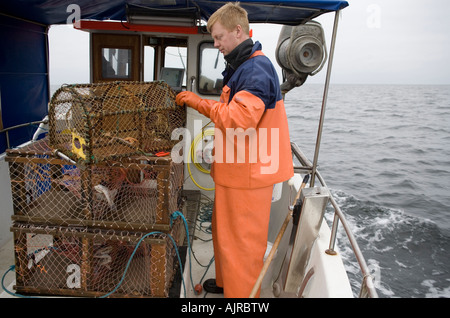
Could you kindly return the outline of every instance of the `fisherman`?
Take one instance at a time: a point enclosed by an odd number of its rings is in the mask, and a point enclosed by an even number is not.
[[[215,125],[215,138],[214,142],[215,160],[212,165],[211,174],[215,183],[215,196],[212,220],[212,233],[215,261],[216,278],[206,280],[203,286],[206,292],[223,293],[225,297],[239,298],[248,297],[262,269],[267,243],[271,204],[274,184],[287,180],[294,175],[287,118],[276,72],[271,62],[261,51],[262,47],[258,41],[254,43],[250,36],[247,12],[237,3],[227,3],[212,14],[207,23],[207,28],[214,40],[214,46],[220,50],[227,62],[220,101],[204,99],[189,91],[179,93],[176,98],[177,104],[186,105],[209,117]]]

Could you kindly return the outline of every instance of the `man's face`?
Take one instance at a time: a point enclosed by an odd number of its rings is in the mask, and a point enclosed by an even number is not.
[[[242,32],[242,28],[241,30],[239,25],[233,31],[229,31],[218,21],[211,27],[211,35],[214,40],[214,47],[218,48],[221,53],[225,56],[229,54],[236,46],[242,42],[240,38],[240,32]]]

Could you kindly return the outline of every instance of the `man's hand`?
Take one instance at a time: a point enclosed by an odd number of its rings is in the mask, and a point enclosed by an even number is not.
[[[194,93],[189,91],[185,91],[180,93],[176,96],[176,103],[179,105],[186,105],[192,108],[197,110],[198,106],[198,104],[202,99]]]

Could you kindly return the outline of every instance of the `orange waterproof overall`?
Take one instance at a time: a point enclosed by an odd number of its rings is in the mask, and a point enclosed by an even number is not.
[[[235,92],[230,101],[230,87],[226,85],[223,89],[220,101],[201,99],[193,108],[211,119],[215,126],[215,159],[210,172],[215,182],[215,198],[212,223],[216,276],[217,285],[224,288],[224,297],[248,297],[263,267],[263,258],[266,251],[273,185],[288,179],[293,175],[293,167],[287,118],[282,97],[276,100],[270,108],[251,90],[242,90]],[[270,71],[269,78],[277,76],[270,62],[259,49],[246,62],[246,75],[254,73],[255,78],[260,78],[264,72]],[[236,131],[244,132],[243,137]]]

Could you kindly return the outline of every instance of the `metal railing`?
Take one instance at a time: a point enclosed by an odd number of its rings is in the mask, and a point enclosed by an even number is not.
[[[21,124],[5,128],[0,130],[0,134],[3,133],[5,133],[6,141],[6,148],[8,149],[11,147],[10,142],[9,135],[9,131],[12,130],[29,126],[34,126],[42,124],[47,124],[48,122],[48,118],[46,118],[44,119],[39,121],[35,121]]]
[[[360,268],[363,278],[360,289],[359,297],[379,298],[375,288],[372,276],[357,242],[350,228],[342,211],[332,196],[330,196],[330,202],[334,209],[334,217],[331,232],[329,247],[325,252],[328,254],[332,255],[336,254],[335,250],[338,226],[339,226],[339,220],[345,231],[345,233],[348,239]],[[301,164],[301,167],[295,166],[294,171],[298,173],[311,173],[314,169],[312,164],[301,151],[297,144],[291,141],[291,146],[292,152]],[[315,170],[315,175],[323,187],[328,188],[319,171]]]
[[[323,178],[317,170],[317,166],[323,126],[327,101],[335,46],[340,11],[338,9],[335,14],[329,57],[323,95],[322,104],[315,148],[313,163],[310,162],[295,143],[291,143],[292,152],[302,165],[302,167],[294,167],[294,171],[301,173],[311,173],[311,178],[310,185],[313,187],[316,177],[322,185],[322,186],[328,188]],[[366,297],[377,298],[378,296],[374,286],[373,280],[364,258],[353,234],[349,227],[344,215],[332,196],[330,196],[331,203],[334,208],[334,218],[332,226],[329,249],[325,252],[332,255],[336,254],[335,249],[336,239],[339,220],[342,224],[355,256],[359,264],[363,277],[363,279],[360,290],[359,297]]]

